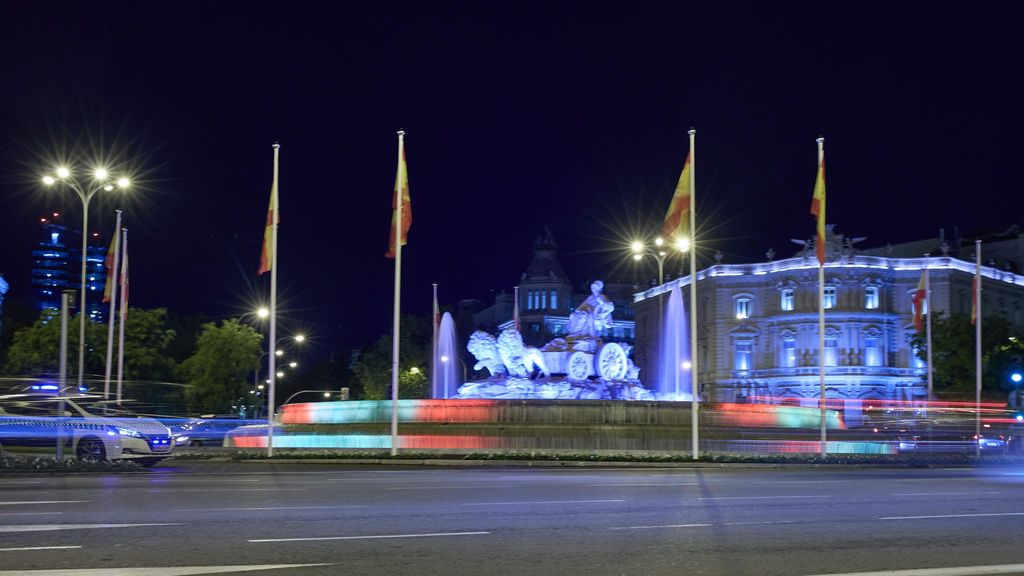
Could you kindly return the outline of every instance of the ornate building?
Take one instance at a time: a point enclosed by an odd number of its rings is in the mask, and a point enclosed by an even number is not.
[[[519,304],[521,331],[525,341],[533,345],[539,345],[553,337],[564,336],[571,312],[588,296],[590,292],[574,294],[572,285],[562,265],[557,258],[557,245],[550,230],[545,228],[544,234],[537,237],[533,247],[533,258],[519,281]],[[605,340],[631,342],[634,336],[633,305],[632,295],[636,287],[632,285],[606,281],[604,292],[615,305],[611,326],[603,331],[602,336]],[[514,294],[503,292],[496,296],[494,305],[473,314],[474,329],[499,331],[509,327],[513,323]]]
[[[909,343],[914,332],[912,298],[926,264],[930,270],[931,304],[938,313],[970,314],[974,263],[954,258],[938,241],[919,248],[919,257],[900,258],[865,254],[853,247],[860,239],[847,239],[829,227],[825,274],[825,331],[826,397],[843,401],[849,423],[856,422],[862,399],[914,400],[926,397],[925,366]],[[811,242],[801,242],[805,248],[793,258],[752,264],[717,264],[697,273],[698,369],[702,398],[712,401],[787,401],[816,406],[819,396],[818,351],[818,265]],[[657,376],[660,324],[658,300],[676,286],[689,286],[689,275],[636,294],[636,360],[643,383],[651,389]],[[989,266],[983,266],[982,314],[1003,316],[1017,328],[1024,328],[1024,276]],[[689,310],[689,288],[681,290]],[[926,250],[940,255],[925,259]]]

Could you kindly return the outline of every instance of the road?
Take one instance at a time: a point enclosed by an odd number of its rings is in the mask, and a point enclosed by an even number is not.
[[[1024,573],[1024,469],[1005,467],[987,469],[643,468],[461,468],[170,461],[146,472],[96,475],[0,475],[0,574],[164,576],[217,573],[314,576],[375,574],[446,575],[520,574],[529,576],[600,575],[809,575],[923,569],[922,575]]]

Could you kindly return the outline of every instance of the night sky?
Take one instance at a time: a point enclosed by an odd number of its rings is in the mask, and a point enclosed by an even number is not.
[[[530,260],[532,241],[548,224],[559,242],[561,260],[578,288],[593,278],[642,280],[627,252],[629,239],[657,232],[687,152],[687,128],[697,128],[696,167],[699,229],[705,263],[719,249],[727,262],[761,261],[770,246],[783,258],[798,249],[788,239],[812,237],[814,222],[808,212],[816,165],[816,136],[826,136],[829,222],[875,246],[938,235],[937,230],[1000,228],[1020,221],[1022,9],[1010,2],[985,2],[947,12],[937,3],[647,3],[63,2],[2,0],[0,4],[0,231],[0,270],[12,285],[10,297],[26,296],[39,215],[58,209],[80,223],[80,205],[70,191],[46,191],[38,181],[60,158],[105,159],[113,173],[129,172],[137,184],[129,195],[102,194],[90,213],[109,235],[116,206],[124,209],[131,240],[133,305],[225,317],[248,311],[268,293],[268,279],[255,276],[270,185],[273,141],[281,141],[280,309],[282,330],[308,330],[325,350],[369,342],[390,328],[393,262],[385,259],[396,158],[396,129],[405,128],[414,220],[403,259],[403,310],[428,313],[432,281],[439,283],[442,306],[511,289]]]

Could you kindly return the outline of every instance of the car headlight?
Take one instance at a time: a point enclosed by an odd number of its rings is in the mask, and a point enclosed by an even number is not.
[[[137,438],[141,438],[142,436],[138,431],[119,427],[115,427],[115,431],[122,436],[127,436]]]
[[[176,445],[180,445],[188,443],[191,437],[182,435],[180,436],[176,436],[174,440],[174,441]]]

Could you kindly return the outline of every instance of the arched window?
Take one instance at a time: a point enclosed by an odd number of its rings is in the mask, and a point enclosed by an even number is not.
[[[753,297],[749,294],[739,294],[734,297],[734,315],[736,319],[741,320],[749,318],[752,314],[752,303]]]
[[[794,290],[791,288],[786,288],[780,291],[780,306],[781,310],[786,311],[792,311],[794,308]]]
[[[879,288],[876,286],[869,286],[865,288],[865,298],[864,305],[865,309],[877,309],[879,306]]]

